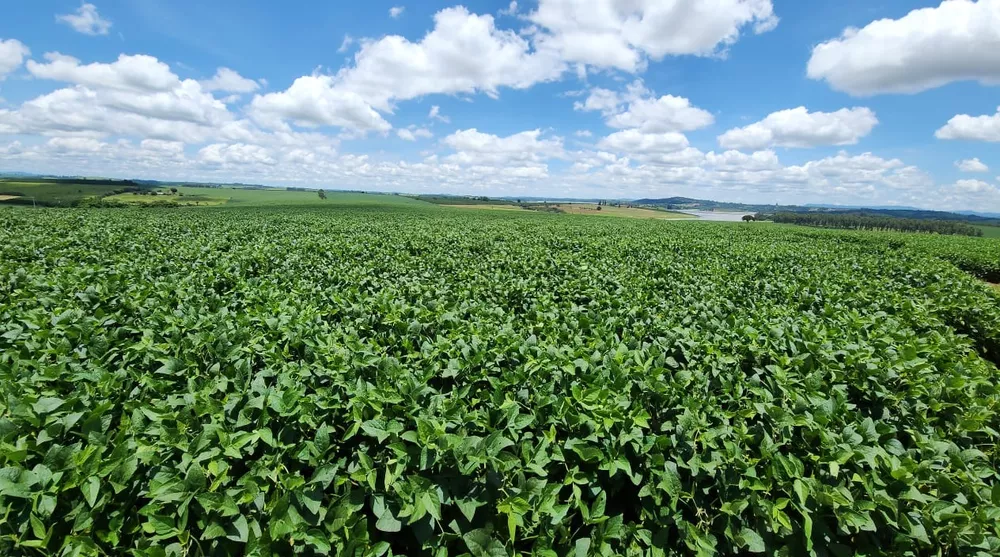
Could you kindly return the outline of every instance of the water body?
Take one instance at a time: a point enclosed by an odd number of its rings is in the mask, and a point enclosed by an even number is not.
[[[755,213],[749,212],[725,212],[688,210],[684,210],[683,213],[695,216],[702,220],[730,222],[741,222],[743,216]]]

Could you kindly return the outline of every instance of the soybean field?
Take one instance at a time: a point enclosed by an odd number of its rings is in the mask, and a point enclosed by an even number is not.
[[[1000,295],[984,281],[999,282],[1000,242],[994,239],[806,229],[789,226],[602,218],[529,212],[460,210],[401,203],[315,208],[242,207],[0,210],[0,555],[230,555],[672,555],[1000,554]]]

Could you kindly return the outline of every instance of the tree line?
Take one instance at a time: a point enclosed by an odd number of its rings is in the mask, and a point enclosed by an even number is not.
[[[887,230],[909,232],[919,232],[949,235],[982,236],[983,232],[979,228],[963,222],[922,219],[901,218],[843,213],[814,212],[806,213],[779,212],[767,215],[757,214],[757,220],[770,220],[774,222],[826,228],[866,230]]]

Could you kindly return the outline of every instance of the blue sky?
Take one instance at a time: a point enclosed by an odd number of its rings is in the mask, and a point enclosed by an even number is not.
[[[690,197],[774,203],[900,204],[943,209],[1000,210],[1000,0],[899,1],[673,0],[527,0],[520,2],[317,2],[102,0],[84,3],[60,1],[22,3],[0,18],[0,170],[417,192],[598,197]]]

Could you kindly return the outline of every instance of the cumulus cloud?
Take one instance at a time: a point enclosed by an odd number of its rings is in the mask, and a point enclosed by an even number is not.
[[[968,159],[960,161],[956,161],[955,165],[961,172],[976,173],[985,173],[989,171],[989,167],[977,158]]]
[[[202,82],[202,87],[208,91],[220,91],[232,93],[250,93],[259,89],[260,85],[254,80],[243,77],[237,72],[228,68],[223,67],[218,69],[213,78]]]
[[[225,166],[232,165],[249,165],[256,164],[273,165],[277,162],[267,148],[257,145],[237,143],[239,144],[211,144],[201,149],[198,153],[198,159],[206,163]]]
[[[30,51],[25,45],[18,41],[13,39],[4,40],[0,38],[0,80],[2,80],[8,75],[20,67],[26,57],[30,55]]]
[[[28,63],[29,71],[36,76],[76,83],[71,87],[60,89],[25,102],[15,110],[0,110],[0,132],[47,135],[87,135],[92,136],[124,135],[171,140],[198,141],[210,136],[231,133],[247,133],[245,129],[238,126],[224,104],[207,92],[194,80],[181,80],[165,65],[151,57],[124,57],[111,64],[91,64],[83,67],[74,59],[50,56],[51,64]]]
[[[577,130],[574,135],[578,137],[585,138],[589,138],[593,136],[592,132],[589,130]]]
[[[935,136],[940,139],[994,142],[1000,142],[1000,106],[996,114],[992,115],[971,116],[966,114],[955,115],[947,124],[935,132]]]
[[[337,88],[333,76],[313,75],[298,78],[286,91],[255,96],[250,107],[250,114],[259,124],[275,129],[288,129],[287,120],[301,127],[339,126],[361,131],[388,131],[392,126],[357,93]]]
[[[84,3],[72,14],[57,15],[56,20],[61,23],[67,24],[75,30],[80,33],[93,36],[104,35],[108,35],[109,31],[112,26],[112,22],[100,16],[95,5],[88,3]]]
[[[493,16],[473,14],[462,6],[440,10],[434,17],[434,28],[416,43],[396,34],[363,42],[351,65],[331,76],[315,74],[297,79],[287,91],[255,97],[250,110],[257,121],[274,128],[291,122],[301,126],[336,125],[360,131],[386,131],[391,127],[377,111],[388,113],[394,110],[396,102],[433,94],[484,93],[496,97],[501,87],[521,89],[560,77],[565,66],[555,53],[534,50],[528,40],[513,31],[497,29]]]
[[[335,78],[337,89],[357,94],[378,110],[390,111],[394,101],[411,99],[431,94],[450,94],[483,92],[491,96],[497,96],[501,87],[523,89],[544,81],[555,80],[566,68],[555,52],[534,50],[528,41],[513,31],[497,29],[493,16],[472,14],[465,8],[460,6],[439,11],[434,17],[434,28],[418,42],[412,42],[402,36],[392,35],[364,43],[355,56],[354,65],[338,72]]]
[[[421,128],[411,127],[397,130],[397,136],[401,139],[412,142],[416,141],[420,138],[432,138],[433,134],[431,131],[425,128]]]
[[[718,137],[719,144],[724,148],[758,150],[763,148],[777,146],[806,148],[827,145],[847,145],[856,144],[863,137],[867,136],[878,123],[875,113],[867,108],[841,109],[832,113],[818,112],[809,112],[804,106],[772,113],[762,120],[744,127],[731,129]]]
[[[637,129],[644,133],[660,133],[676,131],[691,131],[706,127],[714,123],[714,116],[706,110],[693,106],[689,99],[670,95],[657,97],[638,80],[631,84],[621,93],[601,88],[592,88],[584,101],[574,103],[574,110],[599,111],[605,116],[605,123],[610,127],[620,129]]]
[[[821,43],[813,49],[806,74],[812,79],[825,80],[835,89],[855,95],[870,95],[884,93],[915,93],[956,81],[973,80],[988,84],[1000,83],[1000,0],[945,0],[937,7],[916,9],[899,19],[884,19],[873,22],[861,29],[849,28],[838,38]]]
[[[982,180],[968,179],[963,179],[955,182],[952,187],[957,192],[973,194],[994,193],[998,191],[996,187]]]
[[[209,142],[250,143],[288,147],[308,145],[324,149],[337,141],[326,136],[283,130],[265,132],[248,120],[230,112],[225,103],[217,99],[196,80],[181,79],[165,64],[151,56],[121,56],[115,62],[83,64],[78,59],[58,54],[48,54],[45,63],[29,61],[28,70],[37,78],[64,82],[70,85],[31,99],[9,109],[0,109],[0,134],[105,140],[114,137],[193,144]],[[154,152],[142,147],[123,150],[116,142],[107,144],[127,157],[137,157],[147,162]],[[29,149],[28,154],[41,155]]]
[[[504,137],[481,132],[473,128],[457,131],[442,139],[443,143],[457,152],[445,158],[449,162],[470,165],[517,165],[527,163],[538,163],[550,158],[563,157],[563,141],[560,137],[542,138],[541,130],[530,130]]]
[[[526,17],[540,28],[535,39],[538,44],[558,51],[563,59],[603,68],[615,68],[633,73],[644,68],[647,56],[657,61],[668,55],[690,55],[707,56],[724,54],[726,48],[735,43],[747,27],[758,33],[768,32],[777,25],[778,19],[774,14],[771,0],[705,0],[697,2],[686,0],[540,0],[538,8]]]
[[[171,91],[177,88],[181,81],[170,69],[168,65],[151,56],[145,55],[122,55],[113,63],[94,63],[83,65],[79,59],[56,52],[43,55],[47,63],[40,63],[30,59],[25,66],[35,78],[67,82],[92,88],[111,89],[142,93]]]
[[[613,133],[601,139],[598,143],[598,147],[605,150],[622,153],[669,153],[678,151],[688,147],[689,143],[687,139],[683,134],[675,132],[655,133],[645,133],[635,129],[630,129]]]
[[[389,13],[390,17],[394,19],[401,17],[405,10],[405,6],[395,6],[390,8]]]

